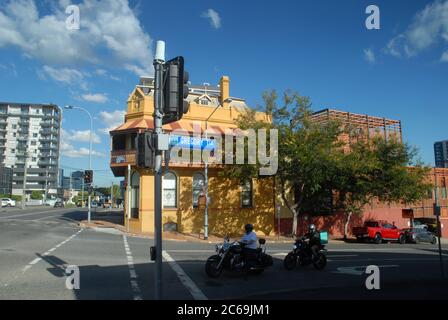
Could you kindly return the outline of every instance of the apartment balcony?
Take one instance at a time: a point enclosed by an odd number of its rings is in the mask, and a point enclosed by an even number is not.
[[[43,158],[58,158],[58,155],[53,153],[52,154],[48,153],[42,153],[39,155]]]
[[[58,141],[57,137],[50,137],[46,136],[42,136],[38,139],[41,141],[46,142],[56,142]]]
[[[42,145],[38,148],[44,150],[57,150],[58,148],[58,146],[56,145]]]
[[[38,161],[38,165],[43,166],[56,166],[57,164],[57,162],[56,161],[52,161],[48,159],[44,159],[43,161],[42,159]]]
[[[116,177],[123,176],[124,176],[128,165],[136,165],[136,150],[117,150],[111,152],[111,160],[110,165],[111,169]]]
[[[27,141],[29,138],[29,136],[18,136],[17,139],[19,141]]]

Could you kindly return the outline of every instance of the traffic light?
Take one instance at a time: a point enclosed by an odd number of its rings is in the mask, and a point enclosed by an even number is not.
[[[150,131],[142,133],[137,134],[135,143],[137,152],[136,156],[137,162],[137,167],[142,168],[154,168],[155,149],[154,134]]]
[[[93,171],[91,170],[85,170],[84,175],[84,183],[87,184],[91,184],[93,181]]]
[[[163,91],[164,99],[163,108],[164,116],[162,122],[164,124],[172,123],[181,119],[185,113],[187,113],[189,109],[189,103],[185,100],[188,96],[189,92],[189,88],[187,84],[189,79],[188,73],[184,71],[184,58],[180,56],[165,63],[164,68],[164,74]]]

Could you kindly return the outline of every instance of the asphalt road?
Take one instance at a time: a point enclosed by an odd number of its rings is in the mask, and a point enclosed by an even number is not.
[[[319,272],[308,266],[291,271],[283,270],[282,259],[291,248],[292,243],[268,243],[268,252],[274,256],[274,266],[261,275],[245,277],[240,275],[225,273],[218,279],[210,279],[205,275],[204,266],[206,258],[214,253],[214,244],[182,241],[164,241],[163,295],[165,299],[357,299],[448,298],[448,283],[441,280],[437,246],[426,244],[413,245],[385,244],[380,245],[366,244],[330,244],[327,269]],[[0,299],[152,299],[154,294],[153,263],[149,261],[149,249],[154,241],[150,239],[126,236],[115,230],[80,229],[76,222],[86,218],[86,211],[78,209],[57,209],[40,207],[23,210],[11,208],[0,210]],[[367,290],[365,284],[367,277],[365,270],[370,264],[380,267],[380,290]],[[67,277],[66,270],[68,266],[78,266],[80,274],[80,290],[67,289],[66,284]],[[448,248],[444,246],[445,269],[448,277]]]

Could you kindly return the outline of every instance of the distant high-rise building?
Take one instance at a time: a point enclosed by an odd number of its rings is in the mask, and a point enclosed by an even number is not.
[[[72,189],[77,190],[82,190],[83,187],[84,173],[83,171],[76,171],[71,174],[72,178]]]
[[[0,194],[4,195],[8,195],[12,193],[12,180],[13,172],[11,168],[5,167],[1,165],[0,166]]]
[[[18,103],[10,103],[0,102],[0,165],[13,168],[12,190],[12,194],[21,195],[23,191],[25,165],[27,170],[25,191],[30,194],[33,190],[43,191],[47,190],[47,194],[56,194],[58,185],[60,140],[61,112],[58,106],[53,105]]]
[[[439,168],[448,168],[448,140],[444,140],[446,141],[441,141],[434,143],[435,163],[436,167]]]

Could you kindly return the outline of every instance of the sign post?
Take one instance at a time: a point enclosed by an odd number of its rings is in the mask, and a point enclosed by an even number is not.
[[[155,299],[158,300],[162,299],[162,215],[162,199],[161,195],[162,179],[162,152],[156,143],[154,174],[154,193],[155,205],[154,209],[155,245]],[[156,138],[162,134],[163,108],[163,71],[165,59],[165,43],[162,41],[157,41],[155,58],[154,60],[155,76],[154,111],[154,131]]]

